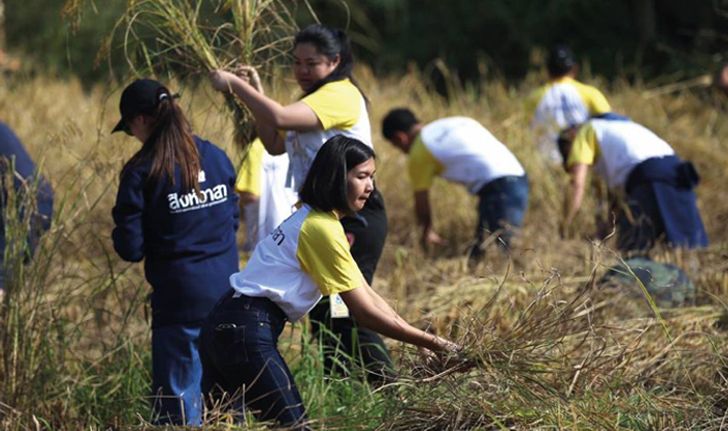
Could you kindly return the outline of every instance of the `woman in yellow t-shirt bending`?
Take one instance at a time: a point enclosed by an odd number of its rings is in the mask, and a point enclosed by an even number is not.
[[[240,68],[240,76],[220,70],[211,73],[212,86],[219,91],[232,91],[255,115],[259,136],[270,154],[288,153],[290,160],[289,176],[294,190],[299,191],[314,158],[321,147],[329,138],[339,135],[355,138],[372,148],[371,132],[366,99],[352,78],[353,59],[349,39],[343,31],[319,25],[312,25],[300,31],[294,38],[293,52],[295,77],[303,93],[302,99],[288,105],[283,105],[265,96],[260,89],[260,82],[254,69],[247,67]],[[326,370],[342,371],[353,368],[347,364],[349,358],[360,359],[370,381],[387,380],[392,374],[391,361],[382,340],[376,333],[358,327],[355,320],[351,319],[345,309],[340,314],[333,305],[340,298],[334,297],[330,302],[326,298],[311,314],[314,336],[322,340]],[[387,217],[381,196],[376,191],[360,211],[342,219],[353,257],[370,286],[383,248],[387,231]]]
[[[352,257],[347,239],[339,219],[361,210],[374,190],[375,163],[373,150],[357,140],[337,135],[328,141],[317,154],[300,192],[302,206],[270,235],[257,245],[246,268],[230,277],[232,290],[218,302],[203,326],[201,343],[203,368],[203,389],[213,401],[225,394],[233,397],[229,405],[247,408],[261,420],[273,420],[284,426],[305,427],[305,409],[289,369],[277,349],[277,340],[286,320],[295,322],[312,309],[322,296],[338,293],[360,324],[395,339],[435,351],[457,351],[460,347],[449,341],[415,328],[403,320],[367,283]]]

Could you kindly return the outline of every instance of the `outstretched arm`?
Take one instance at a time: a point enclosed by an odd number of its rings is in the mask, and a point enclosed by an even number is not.
[[[588,165],[581,163],[576,163],[569,169],[570,181],[568,192],[564,204],[564,217],[562,221],[562,236],[565,234],[573,222],[583,200],[586,185],[586,181],[588,170]]]
[[[223,92],[232,92],[251,110],[259,126],[261,138],[268,152],[272,154],[280,154],[284,152],[283,141],[275,131],[280,130],[298,130],[303,131],[320,129],[322,126],[318,118],[312,109],[304,103],[299,101],[285,106],[259,92],[250,82],[232,73],[220,70],[215,70],[209,75],[214,89]]]
[[[462,348],[454,343],[443,338],[425,332],[410,325],[379,296],[364,280],[363,286],[340,294],[349,309],[360,324],[372,330],[394,339],[435,351],[457,351]]]
[[[432,216],[428,190],[423,190],[414,192],[415,208],[415,214],[418,224],[422,229],[421,241],[424,248],[431,244],[434,245],[440,245],[446,242],[436,233],[432,227]]]

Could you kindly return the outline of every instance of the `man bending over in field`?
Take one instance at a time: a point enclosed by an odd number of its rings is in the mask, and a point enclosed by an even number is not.
[[[527,206],[529,186],[523,167],[510,151],[477,121],[466,117],[448,117],[426,124],[421,123],[412,111],[406,108],[391,110],[383,120],[382,127],[384,137],[396,147],[408,154],[408,172],[414,192],[416,218],[422,229],[422,246],[442,244],[444,240],[433,230],[429,196],[429,190],[435,176],[441,176],[445,179],[465,185],[469,192],[479,196],[478,221],[474,243],[470,252],[470,258],[482,257],[485,228],[492,233],[499,232],[499,243],[507,248],[513,235],[513,227],[521,227]]]
[[[618,248],[623,251],[648,251],[662,236],[670,246],[691,248],[707,246],[708,241],[696,203],[696,197],[692,190],[699,180],[697,173],[692,164],[679,159],[670,145],[646,128],[620,115],[609,113],[595,117],[580,125],[569,127],[560,134],[559,147],[564,160],[564,167],[570,175],[571,183],[566,196],[561,230],[563,235],[574,219],[582,203],[589,167],[593,166],[596,173],[605,180],[610,190],[623,199],[618,199],[619,204],[615,208],[617,215]]]

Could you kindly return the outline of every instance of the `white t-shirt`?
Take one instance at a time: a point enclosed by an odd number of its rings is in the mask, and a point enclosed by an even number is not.
[[[468,117],[448,117],[430,123],[424,126],[410,149],[408,159],[408,169],[412,186],[415,191],[427,190],[431,185],[435,176],[439,175],[448,180],[465,185],[470,192],[475,194],[487,183],[505,176],[522,176],[526,172],[511,151],[478,122]]]
[[[583,123],[592,115],[605,113],[610,111],[610,107],[605,97],[598,89],[580,82],[566,75],[541,87],[532,93],[526,103],[529,113],[532,117],[530,125],[540,151],[550,160],[556,163],[562,162],[557,145],[557,138],[560,131],[565,127]]]
[[[364,285],[364,279],[350,252],[350,247],[339,219],[334,212],[317,212],[307,205],[303,206],[256,246],[252,256],[244,269],[230,276],[231,287],[240,293],[247,296],[268,298],[281,308],[291,322],[295,322],[311,310],[323,295],[328,295],[349,291]]]
[[[596,173],[604,178],[610,188],[616,188],[624,186],[629,174],[636,165],[650,158],[674,155],[674,151],[670,145],[644,126],[631,121],[592,119],[582,126],[576,136],[567,160],[568,167],[578,163],[593,165]]]

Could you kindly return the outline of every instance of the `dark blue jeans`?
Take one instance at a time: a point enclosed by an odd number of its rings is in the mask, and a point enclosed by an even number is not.
[[[243,413],[247,407],[259,420],[274,421],[283,426],[303,427],[305,419],[305,409],[289,368],[277,349],[277,341],[287,319],[281,309],[268,299],[242,296],[234,299],[232,290],[218,302],[203,326],[201,336],[201,356],[203,368],[203,392],[208,400],[219,403]]]
[[[470,258],[480,258],[485,254],[482,245],[485,237],[486,230],[492,233],[498,232],[499,237],[498,244],[507,249],[516,230],[522,226],[528,203],[529,188],[527,176],[507,176],[496,179],[488,183],[479,191],[478,216],[478,223],[475,236],[475,243],[471,250]]]

